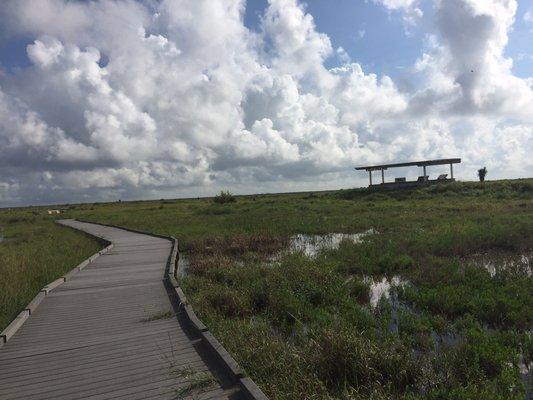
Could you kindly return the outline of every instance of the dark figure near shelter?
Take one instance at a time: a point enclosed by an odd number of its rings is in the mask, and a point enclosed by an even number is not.
[[[486,167],[482,167],[484,168],[478,170],[479,181],[484,182],[485,177],[487,173],[487,171]]]

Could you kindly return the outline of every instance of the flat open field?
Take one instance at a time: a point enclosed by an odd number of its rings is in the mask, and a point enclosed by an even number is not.
[[[235,203],[217,204],[210,199],[68,205],[67,216],[177,236],[186,258],[187,274],[181,280],[185,292],[203,321],[272,399],[524,399],[533,359],[533,280],[530,269],[533,252],[533,179],[479,183],[458,183],[408,191],[372,193],[365,190],[237,197]],[[27,251],[38,235],[27,235],[24,229],[34,229],[31,221],[18,221],[12,229],[5,211],[0,212],[0,221],[6,241],[0,244],[0,257],[9,275],[17,273],[17,251]],[[61,231],[64,249],[77,249],[72,259],[96,251],[97,244],[78,234],[52,225],[48,217],[41,216],[44,209],[34,208],[8,212],[35,214],[43,232]],[[65,263],[65,254],[56,254],[52,248],[41,248],[40,257]],[[16,298],[21,277],[1,282]],[[29,238],[17,250],[10,232],[20,231],[19,236]],[[6,308],[1,308],[4,321],[14,314]],[[39,262],[29,271],[40,274]],[[42,285],[55,278],[46,276],[43,280]]]

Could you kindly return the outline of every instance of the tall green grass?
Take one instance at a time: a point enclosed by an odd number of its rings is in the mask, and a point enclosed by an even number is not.
[[[101,248],[101,244],[81,233],[55,224],[52,218],[45,214],[46,209],[26,209],[4,210],[0,211],[0,234],[3,238],[0,247],[0,330],[6,327],[11,321],[31,300],[46,284],[58,278]]]

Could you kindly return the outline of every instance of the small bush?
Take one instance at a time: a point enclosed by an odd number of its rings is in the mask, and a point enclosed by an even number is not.
[[[222,191],[217,195],[213,198],[214,203],[223,204],[229,203],[236,202],[236,200],[235,196],[228,191]]]

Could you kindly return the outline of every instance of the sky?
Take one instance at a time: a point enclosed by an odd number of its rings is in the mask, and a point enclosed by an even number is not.
[[[367,185],[367,175],[352,168],[359,165],[454,157],[462,157],[462,163],[454,168],[455,178],[474,181],[477,169],[487,166],[489,179],[532,177],[533,169],[533,1],[499,0],[290,0],[3,0],[0,12],[0,206],[207,196],[226,188],[237,194],[349,188]],[[388,180],[398,176],[416,177],[421,171],[411,169],[386,171]],[[445,166],[428,168],[429,176],[449,172]]]

